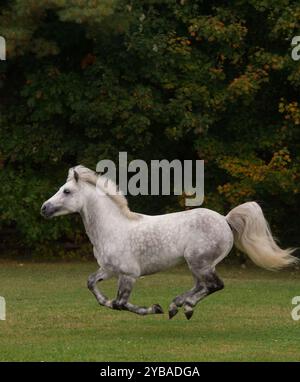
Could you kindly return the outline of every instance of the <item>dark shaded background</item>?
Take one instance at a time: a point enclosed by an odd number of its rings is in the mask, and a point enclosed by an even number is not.
[[[117,161],[119,151],[127,151],[130,159],[205,159],[205,206],[226,214],[232,207],[249,200],[259,200],[275,233],[284,245],[299,245],[299,182],[300,110],[298,105],[300,78],[300,62],[291,59],[291,38],[299,34],[300,6],[298,1],[192,1],[186,0],[150,1],[106,0],[84,1],[77,0],[9,1],[1,0],[0,33],[7,40],[7,61],[0,62],[0,234],[1,256],[76,257],[90,253],[80,219],[67,217],[45,222],[39,215],[40,204],[52,195],[65,180],[68,168],[79,163],[94,169],[99,160],[107,158]],[[130,198],[130,208],[144,213],[155,214],[184,209],[181,197],[146,197]]]

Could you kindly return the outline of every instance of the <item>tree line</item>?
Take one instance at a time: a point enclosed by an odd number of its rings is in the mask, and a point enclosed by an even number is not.
[[[275,233],[285,245],[297,245],[300,217],[299,181],[300,111],[299,101],[300,61],[293,60],[291,41],[295,35],[299,35],[300,5],[298,1],[280,0],[220,1],[164,0],[70,0],[14,1],[0,0],[0,35],[6,39],[6,61],[0,61],[0,231],[2,252],[11,254],[28,253],[43,256],[71,256],[89,251],[80,221],[68,217],[46,222],[39,215],[40,206],[65,180],[68,168],[80,163],[93,169],[99,160],[107,158],[117,162],[119,151],[127,151],[129,159],[203,159],[205,163],[205,198],[203,206],[225,214],[233,207],[250,199],[261,203]],[[183,209],[182,197],[149,197],[130,197],[130,207],[140,212],[154,214]]]

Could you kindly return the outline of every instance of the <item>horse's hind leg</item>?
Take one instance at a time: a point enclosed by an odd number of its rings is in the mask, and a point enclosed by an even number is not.
[[[184,312],[187,318],[190,319],[193,314],[193,310],[197,303],[207,296],[224,288],[224,283],[217,275],[215,271],[215,265],[223,259],[229,251],[231,247],[230,243],[225,242],[222,246],[218,245],[204,251],[193,250],[186,251],[185,256],[184,256],[191,271],[196,281],[194,289],[185,299],[183,304]]]
[[[119,280],[119,285],[118,292],[116,300],[112,301],[112,305],[114,309],[123,309],[140,315],[155,314],[164,313],[160,305],[156,304],[149,307],[143,307],[132,304],[128,301],[134,284],[136,279],[129,276],[124,275],[120,275]]]
[[[196,286],[194,292],[187,296],[183,304],[184,312],[187,319],[191,318],[193,314],[193,310],[197,303],[199,302],[207,296],[211,294],[224,288],[224,284],[222,280],[216,274],[214,269],[207,269],[209,270],[199,272],[198,276],[199,278],[196,283]]]
[[[193,274],[195,281],[194,287],[190,290],[174,298],[169,307],[169,317],[170,319],[176,315],[179,307],[183,306],[185,314],[188,320],[192,317],[194,306],[201,300],[208,295],[224,288],[223,282],[218,278],[212,265],[212,264],[218,256],[212,256],[209,252],[206,257],[203,253],[202,255],[192,252],[185,256],[187,262],[190,269]]]
[[[181,308],[184,303],[187,297],[193,295],[198,289],[197,283],[196,281],[196,285],[191,289],[175,297],[169,306],[168,313],[169,311],[169,319],[173,318],[178,312],[178,309],[180,306]]]

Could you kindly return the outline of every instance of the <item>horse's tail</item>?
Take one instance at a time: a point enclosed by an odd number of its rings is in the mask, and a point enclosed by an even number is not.
[[[293,249],[281,249],[275,242],[268,224],[259,205],[255,202],[248,202],[238,206],[229,212],[226,218],[233,232],[234,238],[234,242],[237,248],[249,256],[256,265],[271,270],[276,270],[296,263],[300,260],[290,254],[295,250]]]

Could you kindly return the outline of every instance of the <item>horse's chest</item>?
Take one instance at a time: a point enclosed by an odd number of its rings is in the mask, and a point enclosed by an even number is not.
[[[126,245],[120,246],[115,243],[107,244],[102,246],[99,252],[99,261],[100,266],[114,273],[120,273],[120,271],[124,271],[124,266],[128,266],[132,263],[131,258],[126,248]]]

